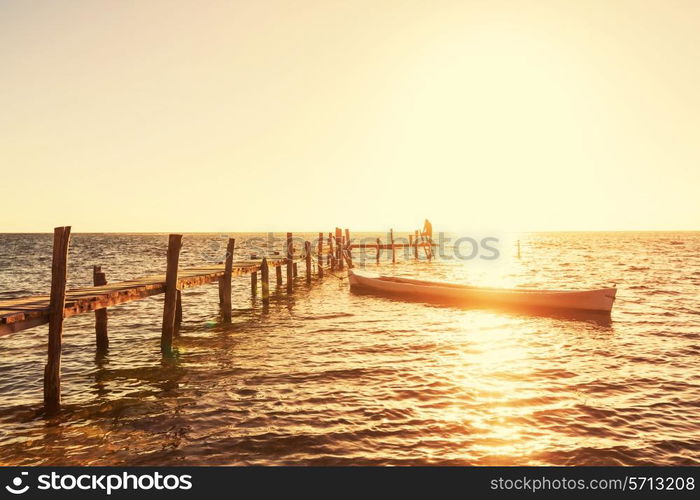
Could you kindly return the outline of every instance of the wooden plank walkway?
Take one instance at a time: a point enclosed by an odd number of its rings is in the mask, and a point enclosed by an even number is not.
[[[64,309],[65,318],[164,293],[166,277],[164,273],[100,286],[75,289],[66,291],[66,297]],[[9,334],[44,324],[49,323],[49,312],[50,294],[12,299],[0,300],[0,336]],[[224,274],[225,264],[178,269],[178,289],[185,289],[219,281]],[[262,260],[246,260],[233,263],[232,276],[240,276],[260,271]],[[267,261],[269,267],[284,266],[288,260],[283,257],[271,257]]]

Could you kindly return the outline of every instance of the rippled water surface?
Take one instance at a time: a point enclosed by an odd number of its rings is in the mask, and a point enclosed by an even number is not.
[[[564,233],[522,235],[523,258],[515,259],[512,243],[500,245],[502,257],[494,262],[478,260],[424,262],[400,258],[395,266],[385,261],[379,267],[382,273],[488,285],[560,288],[617,284],[619,291],[611,322],[528,316],[501,312],[440,307],[349,293],[346,279],[330,276],[307,287],[302,267],[294,296],[275,291],[268,311],[251,295],[248,277],[234,278],[234,322],[230,325],[220,324],[216,284],[183,292],[184,320],[175,358],[163,359],[159,350],[162,295],[109,309],[110,350],[104,358],[95,355],[93,318],[91,313],[65,320],[62,375],[64,412],[51,420],[41,415],[42,379],[48,327],[44,326],[0,338],[0,464],[166,465],[200,464],[700,464],[700,233]],[[101,264],[111,282],[164,271],[167,235],[74,235],[71,240],[69,277],[71,286],[91,285],[93,264]],[[0,298],[47,292],[49,287],[51,235],[0,235]],[[221,235],[185,236],[181,265],[221,260]]]

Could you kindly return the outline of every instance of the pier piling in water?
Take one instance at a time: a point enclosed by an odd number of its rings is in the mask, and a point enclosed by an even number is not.
[[[47,413],[51,414],[56,412],[60,409],[61,401],[61,379],[60,375],[62,343],[62,337],[67,277],[67,260],[71,226],[54,228],[52,267],[52,272],[49,313],[48,357],[44,373],[44,402]]]
[[[171,351],[175,327],[176,307],[177,309],[178,271],[179,257],[182,244],[182,235],[178,234],[171,234],[169,237],[167,259],[164,308],[161,341],[161,348],[162,352],[167,353]]]
[[[220,280],[221,304],[223,318],[225,322],[230,322],[232,319],[232,286],[231,282],[232,278],[233,262],[233,258],[235,250],[235,238],[229,238],[227,244],[227,248],[226,252],[224,274]]]
[[[103,308],[95,311],[95,321],[96,343],[97,352],[105,352],[108,348],[109,344],[108,333],[108,319],[107,308]],[[93,283],[95,287],[106,285],[107,283],[105,273],[101,271],[101,266],[93,266]]]
[[[318,236],[318,252],[317,257],[318,275],[319,279],[324,277],[323,246],[323,233],[319,231]]]
[[[350,231],[346,227],[345,232],[345,244],[343,249],[345,258],[347,262],[348,268],[351,269],[354,267],[352,259],[352,245],[350,237]]]
[[[305,263],[306,279],[307,283],[311,283],[312,275],[312,265],[311,244],[309,241],[305,241]]]
[[[294,255],[293,250],[293,236],[291,232],[288,232],[286,236],[286,240],[287,262],[286,267],[287,273],[287,292],[292,294],[293,290],[293,259]]]
[[[262,289],[262,301],[264,305],[268,305],[270,301],[269,284],[269,269],[267,259],[266,257],[263,257],[260,270],[261,275]]]
[[[335,271],[336,267],[335,249],[334,242],[333,234],[330,232],[328,233],[329,255],[329,263],[331,271]]]
[[[283,282],[282,274],[282,270],[281,266],[275,266],[276,281],[276,285],[278,288],[282,286]]]
[[[327,239],[329,249],[327,255],[327,266],[332,270],[334,269],[333,262],[333,248],[332,239],[332,235],[329,231],[328,236],[328,241]]]
[[[338,269],[343,270],[344,268],[342,250],[343,252],[342,237],[342,231],[340,227],[336,227],[335,232],[335,240],[336,258],[336,262]]]

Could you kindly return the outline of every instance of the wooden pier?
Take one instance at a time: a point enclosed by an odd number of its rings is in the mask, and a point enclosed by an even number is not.
[[[64,308],[64,318],[81,314],[164,293],[166,288],[166,274],[148,276],[132,280],[86,288],[73,289],[66,292]],[[0,300],[0,335],[5,335],[48,323],[50,312],[50,295]],[[217,282],[225,275],[225,265],[213,265],[178,270],[176,290],[180,290]],[[245,275],[260,271],[263,263],[259,261],[237,261],[230,272],[232,277]],[[266,265],[273,267],[286,265],[286,258],[269,258]]]
[[[269,304],[269,268],[274,267],[277,286],[282,286],[282,267],[286,268],[286,293],[293,293],[299,261],[303,263],[306,283],[312,283],[314,270],[312,251],[316,248],[316,277],[321,280],[326,273],[353,267],[352,251],[358,249],[375,249],[377,264],[382,250],[390,250],[392,262],[396,263],[396,248],[413,249],[414,258],[418,259],[418,247],[424,247],[427,259],[432,258],[433,242],[411,235],[407,243],[396,243],[392,229],[389,243],[353,244],[348,229],[336,228],[335,233],[329,232],[326,239],[320,232],[317,246],[306,240],[296,249],[292,233],[287,233],[285,255],[266,255],[261,259],[234,260],[235,239],[229,238],[224,262],[215,264],[179,269],[179,259],[183,235],[173,234],[169,236],[165,274],[151,275],[132,280],[108,283],[100,265],[93,268],[93,286],[66,291],[68,246],[71,227],[60,227],[54,229],[51,294],[0,300],[0,336],[11,334],[49,323],[48,359],[44,372],[44,403],[48,415],[60,410],[60,373],[63,323],[65,319],[79,314],[95,312],[96,350],[103,351],[108,350],[107,308],[165,293],[161,339],[161,348],[165,356],[169,354],[182,317],[181,290],[217,282],[219,286],[219,303],[224,323],[232,320],[231,281],[233,277],[251,275],[251,291],[254,296],[257,292],[258,272],[262,283],[262,303]]]

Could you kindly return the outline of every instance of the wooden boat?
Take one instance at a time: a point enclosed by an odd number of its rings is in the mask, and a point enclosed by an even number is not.
[[[348,275],[352,290],[410,298],[430,302],[434,302],[474,307],[493,307],[521,309],[581,311],[610,314],[617,292],[616,287],[587,290],[556,290],[485,288],[449,283],[425,281],[412,279],[381,276],[349,270]]]

